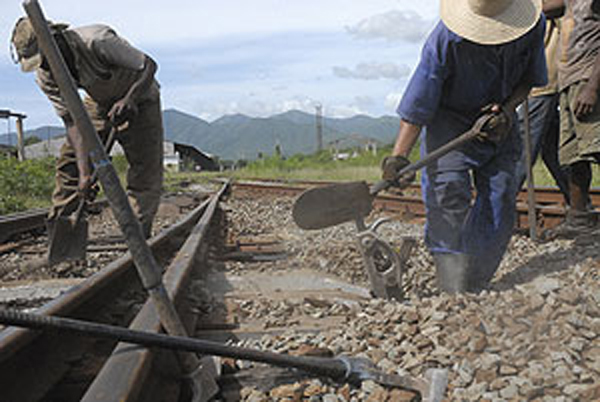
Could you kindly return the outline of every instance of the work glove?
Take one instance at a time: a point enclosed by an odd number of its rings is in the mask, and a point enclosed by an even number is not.
[[[404,168],[410,164],[410,162],[406,157],[397,155],[398,156],[388,156],[383,159],[381,169],[382,167],[382,179],[390,182],[392,186],[400,188],[406,188],[416,179],[416,173],[414,172],[398,177],[398,173]]]
[[[480,116],[486,115],[490,115],[490,119],[481,129],[478,138],[483,141],[489,141],[497,144],[503,142],[510,134],[513,122],[513,113],[505,109],[502,105],[496,104],[490,104],[482,109]]]

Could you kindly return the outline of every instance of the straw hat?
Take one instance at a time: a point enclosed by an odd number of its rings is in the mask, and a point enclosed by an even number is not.
[[[13,57],[16,62],[20,63],[22,71],[27,72],[33,71],[42,64],[42,57],[39,50],[34,30],[30,20],[26,17],[21,17],[16,23],[14,27],[11,39],[12,44],[16,53]],[[52,34],[65,30],[69,25],[60,23],[54,23],[48,20],[48,26]]]
[[[541,15],[542,7],[542,0],[441,0],[440,15],[443,22],[451,31],[464,38],[479,44],[489,45],[505,43],[518,38],[528,32],[538,21]]]

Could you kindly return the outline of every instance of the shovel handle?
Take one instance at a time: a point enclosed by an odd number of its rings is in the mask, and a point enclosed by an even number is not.
[[[411,164],[400,170],[397,175],[396,180],[408,174],[414,173],[431,163],[435,161],[446,154],[480,135],[482,129],[494,115],[486,114],[478,118],[474,124],[469,130],[433,151],[418,161]],[[392,186],[393,181],[385,180],[381,180],[374,184],[370,190],[371,195],[375,195],[381,191],[386,189]]]

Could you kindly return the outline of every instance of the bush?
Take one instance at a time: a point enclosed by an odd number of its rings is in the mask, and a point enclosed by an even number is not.
[[[0,214],[6,214],[37,207],[49,205],[54,184],[55,158],[50,158],[32,160],[28,160],[21,162],[14,158],[6,157],[0,157]]]

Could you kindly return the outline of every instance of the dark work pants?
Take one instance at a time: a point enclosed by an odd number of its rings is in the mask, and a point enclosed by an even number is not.
[[[437,162],[430,164],[423,172],[422,183],[426,212],[425,242],[433,254],[441,253],[462,254],[468,255],[470,262],[470,279],[483,287],[491,280],[505,252],[513,231],[516,214],[515,209],[516,184],[515,177],[515,166],[520,153],[520,139],[515,125],[510,136],[502,144],[496,144],[474,140],[440,158]],[[468,129],[469,125],[454,118],[440,118],[436,125],[425,134],[421,153],[429,153]],[[476,190],[473,198],[473,186]]]
[[[152,223],[160,202],[163,180],[163,137],[162,114],[160,101],[141,103],[137,116],[130,120],[126,129],[118,131],[116,139],[122,147],[129,165],[127,172],[127,193],[131,204],[142,226],[143,232],[147,238],[151,235]],[[48,219],[70,214],[76,209],[78,202],[78,172],[75,151],[67,140],[61,148],[61,153],[57,162],[57,167],[55,179],[55,189],[52,197],[53,205]],[[106,116],[90,98],[85,98],[84,103],[87,111],[98,134],[104,142],[107,138],[112,127]]]
[[[565,169],[561,168],[558,157],[558,153],[560,126],[559,112],[558,108],[559,102],[559,93],[529,98],[528,102],[529,106],[530,131],[532,147],[532,161],[535,161],[540,154],[544,163],[567,202],[569,201],[567,173]],[[526,179],[527,169],[525,147],[523,144],[523,154],[516,166],[517,191],[521,188]],[[524,113],[524,107],[518,109],[519,124],[520,130],[523,139],[525,138]]]

